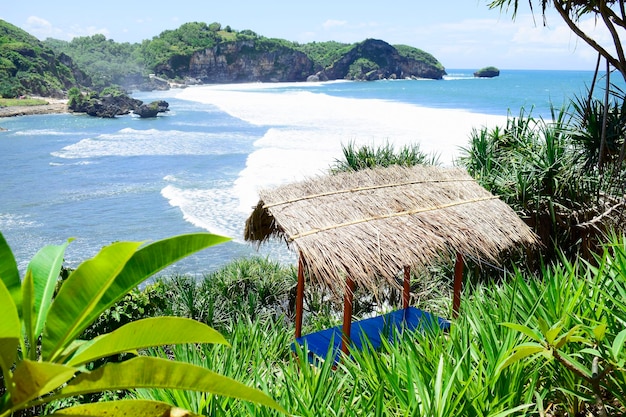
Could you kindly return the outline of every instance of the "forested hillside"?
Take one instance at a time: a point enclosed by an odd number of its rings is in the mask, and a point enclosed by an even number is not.
[[[68,55],[55,53],[51,48],[21,29],[0,19],[0,97],[17,97],[24,94],[33,94],[51,97],[62,97],[68,89],[74,86],[90,86],[90,79],[76,67]]]
[[[0,21],[0,94],[5,97],[14,97],[24,94],[35,94],[47,96],[64,96],[70,87],[91,88],[99,91],[114,84],[127,89],[145,89],[170,88],[167,83],[159,84],[158,78],[184,84],[252,82],[276,82],[337,79],[372,80],[387,78],[441,78],[445,73],[444,67],[431,55],[419,49],[403,45],[392,46],[382,41],[370,39],[354,44],[345,44],[331,41],[300,44],[282,39],[267,38],[249,30],[237,31],[217,23],[189,22],[139,43],[119,43],[100,34],[75,38],[69,41],[48,38],[42,42],[20,29],[6,22]]]

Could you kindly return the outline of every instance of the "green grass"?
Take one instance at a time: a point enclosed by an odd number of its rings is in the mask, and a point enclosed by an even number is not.
[[[48,104],[48,101],[41,99],[33,99],[29,98],[23,99],[14,99],[0,98],[0,107],[23,106],[35,106]]]
[[[582,369],[591,369],[595,356],[600,376],[597,381],[608,415],[622,415],[626,410],[626,397],[623,392],[626,381],[626,350],[623,346],[626,335],[626,245],[623,238],[613,237],[594,265],[563,260],[555,265],[545,267],[536,277],[518,271],[500,284],[482,283],[466,287],[459,320],[454,321],[449,333],[406,333],[398,335],[396,343],[386,343],[377,351],[355,352],[333,369],[329,361],[310,366],[304,351],[290,352],[294,325],[288,317],[258,315],[252,320],[243,312],[230,322],[227,338],[232,346],[180,346],[148,353],[190,362],[213,370],[263,390],[296,416],[449,416],[458,415],[493,416],[564,416],[587,415],[597,410],[598,402],[588,381],[550,354],[555,350]],[[244,402],[194,392],[167,390],[137,390],[132,396],[161,400],[203,415],[258,416],[276,416],[276,412]],[[576,334],[570,341],[543,353],[520,358],[518,352],[533,340],[518,328],[525,326],[542,341],[543,325],[560,329],[560,334]],[[271,275],[275,265],[259,259],[251,263],[242,260],[213,276],[230,275],[233,283],[264,278],[248,276],[251,271]],[[221,289],[237,298],[230,285]],[[604,331],[600,338],[597,330],[600,323]]]

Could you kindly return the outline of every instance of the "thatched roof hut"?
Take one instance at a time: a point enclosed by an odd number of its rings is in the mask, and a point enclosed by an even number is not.
[[[415,267],[424,266],[443,256],[460,254],[497,263],[499,254],[520,246],[534,245],[537,241],[534,234],[510,207],[483,188],[462,169],[427,166],[403,167],[395,166],[319,177],[269,190],[260,190],[260,201],[246,222],[245,239],[259,244],[273,237],[283,238],[291,248],[299,253],[309,279],[326,285],[337,294],[344,292],[347,275],[358,285],[376,290],[384,279],[394,286],[398,272],[406,266]]]

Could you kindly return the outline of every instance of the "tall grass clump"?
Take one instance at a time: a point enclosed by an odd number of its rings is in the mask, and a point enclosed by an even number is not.
[[[186,275],[159,278],[148,291],[152,294],[152,298],[159,304],[161,313],[191,318],[206,323],[215,328],[227,330],[240,320],[278,321],[291,315],[291,311],[297,278],[297,272],[293,266],[284,266],[275,261],[260,257],[235,259],[222,268],[198,278]]]
[[[396,150],[394,146],[388,142],[378,147],[365,145],[358,147],[355,142],[350,142],[342,147],[343,155],[343,159],[337,159],[330,169],[331,173],[335,173],[349,171],[357,171],[362,169],[378,167],[387,167],[393,165],[409,166],[420,165],[439,165],[438,156],[434,155],[428,155],[421,151],[418,144],[406,145]]]

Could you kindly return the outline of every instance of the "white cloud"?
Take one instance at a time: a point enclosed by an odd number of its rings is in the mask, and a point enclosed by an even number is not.
[[[45,39],[49,37],[64,40],[70,40],[75,37],[82,36],[90,36],[96,34],[102,34],[108,37],[110,33],[108,29],[95,26],[82,26],[75,24],[70,27],[69,30],[63,30],[55,26],[49,21],[37,16],[28,16],[24,29],[31,34],[40,39]]]
[[[91,36],[96,34],[100,34],[104,35],[108,38],[110,35],[110,31],[106,28],[101,28],[94,26],[86,26],[84,27],[76,24],[71,26],[70,30],[67,34],[70,39],[75,37],[86,36]]]
[[[336,27],[344,26],[347,25],[347,21],[343,20],[339,20],[327,19],[322,25],[323,28],[328,30],[329,29]]]
[[[59,29],[54,27],[51,22],[45,19],[35,16],[29,16],[26,21],[25,28],[26,31],[40,39],[44,39],[48,37],[58,37],[62,36],[63,32]]]

